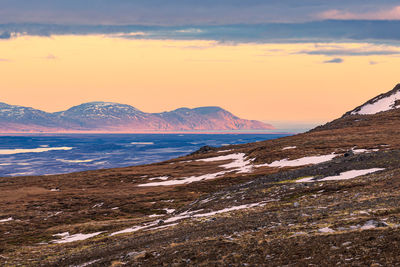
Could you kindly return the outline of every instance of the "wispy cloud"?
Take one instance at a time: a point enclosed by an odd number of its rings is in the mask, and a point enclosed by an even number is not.
[[[336,50],[323,50],[303,51],[298,52],[301,54],[315,55],[336,56],[365,56],[384,55],[396,55],[400,54],[400,51],[394,50],[385,50],[365,51],[360,51],[356,49],[340,49]]]
[[[111,34],[112,37],[123,38],[127,38],[127,39],[131,38],[136,39],[147,35],[149,34],[142,31],[140,32],[127,32],[115,33]]]
[[[49,54],[43,58],[50,60],[54,60],[58,58],[56,56],[52,54]]]
[[[365,44],[361,45],[349,44],[337,44],[333,45],[327,44],[317,44],[312,48],[308,49],[294,52],[296,54],[318,55],[338,57],[349,56],[383,56],[400,55],[400,47],[387,45]]]
[[[9,59],[1,58],[0,57],[0,62],[9,62],[10,60]]]
[[[332,58],[334,59],[327,60],[322,63],[342,63],[345,61],[341,58]]]
[[[318,18],[325,19],[331,19],[350,20],[354,20],[352,19],[359,20],[400,20],[400,5],[387,9],[379,9],[374,11],[364,12],[353,12],[351,11],[334,9],[322,12],[317,15]]]

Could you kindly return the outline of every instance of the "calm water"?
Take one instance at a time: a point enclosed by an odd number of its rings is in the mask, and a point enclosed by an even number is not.
[[[246,143],[282,137],[288,135],[278,134],[74,134],[67,135],[52,135],[0,136],[0,177],[9,176],[56,174],[88,170],[129,166],[157,162],[185,155],[194,151],[205,145],[218,146]]]

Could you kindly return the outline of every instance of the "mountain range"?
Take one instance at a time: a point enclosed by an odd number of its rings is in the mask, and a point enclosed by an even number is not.
[[[242,119],[219,107],[180,108],[172,111],[159,113],[149,113],[143,112],[129,105],[107,102],[90,102],[75,106],[65,111],[50,113],[28,107],[19,106],[0,103],[0,132],[6,133],[15,132],[146,132],[191,131],[220,130],[260,130],[275,129],[272,125],[264,123],[259,121]]]

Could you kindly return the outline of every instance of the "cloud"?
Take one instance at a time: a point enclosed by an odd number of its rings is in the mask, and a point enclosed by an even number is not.
[[[394,55],[398,55],[400,54],[400,50],[375,50],[367,49],[369,50],[364,50],[364,48],[344,48],[340,49],[327,49],[307,50],[303,50],[295,53],[298,54],[318,55],[331,56],[373,56]]]
[[[123,32],[119,33],[111,34],[112,37],[122,38],[131,39],[137,39],[141,37],[143,37],[147,35],[147,33],[143,32]]]
[[[43,58],[50,60],[54,60],[58,58],[52,54],[49,54],[45,57]]]
[[[318,18],[323,19],[328,19],[351,20],[400,20],[400,4],[399,6],[395,6],[389,9],[379,9],[375,11],[361,12],[354,12],[343,10],[334,9],[322,12],[317,15]]]
[[[84,35],[101,34],[110,37],[133,39],[183,40],[206,40],[232,44],[237,43],[251,42],[262,43],[295,43],[300,42],[304,43],[350,41],[354,41],[359,42],[364,40],[370,42],[400,41],[400,20],[396,21],[363,21],[330,20],[326,21],[318,21],[302,23],[277,23],[255,24],[213,25],[169,26],[118,25],[73,25],[51,24],[0,24],[0,33],[3,33],[4,38],[15,37],[23,35],[43,36],[62,35]],[[379,53],[387,54],[392,52],[388,51]],[[353,50],[353,54],[357,52]]]
[[[341,58],[332,58],[334,59],[327,60],[322,63],[342,63],[345,61]]]
[[[4,58],[0,58],[0,62],[9,62],[9,60]]]
[[[117,25],[128,24],[155,25],[170,26],[175,25],[208,25],[264,23],[275,22],[298,22],[311,21],[315,19],[315,14],[333,10],[362,10],[367,13],[378,9],[385,10],[389,7],[398,4],[398,0],[336,0],[332,1],[322,0],[286,0],[280,1],[270,0],[160,0],[50,0],[0,0],[0,23],[34,23],[71,24],[90,24],[94,25],[103,24]]]

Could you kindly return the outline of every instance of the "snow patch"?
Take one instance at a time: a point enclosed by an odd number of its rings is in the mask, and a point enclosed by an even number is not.
[[[149,183],[145,184],[140,184],[137,186],[141,187],[156,186],[161,186],[178,185],[190,183],[200,181],[212,179],[214,179],[223,175],[228,172],[226,171],[222,171],[220,172],[211,174],[207,174],[199,176],[195,176],[179,178],[179,180],[170,180],[166,181]]]
[[[326,228],[322,228],[318,230],[319,232],[324,233],[331,233],[336,232],[334,230],[328,227],[324,227]]]
[[[354,149],[353,147],[352,151],[356,154],[367,153],[376,152],[380,150],[378,149]]]
[[[79,234],[70,235],[69,232],[65,232],[63,233],[59,233],[52,236],[61,237],[61,239],[57,239],[50,242],[59,244],[62,243],[66,243],[84,240],[91,238],[100,234],[104,232],[99,232],[88,234],[83,234],[79,233]]]
[[[244,205],[235,206],[228,208],[227,208],[220,210],[207,213],[199,214],[194,214],[193,217],[206,217],[211,216],[222,213],[244,209],[246,209],[256,207],[263,206],[267,203],[263,202],[259,202],[261,203],[244,204]]]
[[[398,91],[386,97],[379,99],[377,99],[372,103],[367,104],[361,107],[360,111],[355,111],[351,112],[351,115],[361,114],[360,115],[374,114],[396,108],[395,105],[396,100],[400,100],[400,90],[398,90]]]
[[[154,228],[148,229],[146,229],[146,231],[149,230],[155,230],[167,228],[177,225],[179,223],[174,223],[172,224],[160,226]]]
[[[229,170],[225,171],[221,171],[216,173],[206,174],[198,176],[183,177],[178,179],[159,182],[156,182],[144,184],[139,184],[140,187],[147,186],[160,186],[177,185],[190,183],[200,181],[206,180],[213,179],[220,177],[229,172],[248,173],[252,171],[253,167],[251,164],[252,159],[245,159],[245,153],[237,153],[233,154],[215,157],[196,160],[197,161],[211,162],[218,161],[234,160],[230,163],[224,164],[219,166]],[[152,181],[152,178],[148,179]]]
[[[332,160],[333,158],[337,156],[337,155],[332,153],[332,154],[316,156],[310,156],[297,159],[293,160],[284,159],[272,162],[273,163],[266,164],[256,165],[256,167],[261,167],[265,166],[272,167],[280,167],[278,168],[285,167],[291,167],[302,166],[312,164],[317,164],[328,161]]]
[[[242,157],[245,154],[243,153],[234,153],[236,154],[232,154],[220,156],[208,158],[201,159],[195,160],[198,161],[211,162],[218,161],[235,160]]]
[[[5,222],[6,222],[14,220],[12,217],[8,217],[10,218],[2,219],[1,218],[0,223]]]
[[[167,209],[163,209],[168,213],[166,214],[170,214],[174,212],[175,210],[176,209],[171,209],[165,208]]]
[[[384,168],[372,168],[370,169],[358,170],[354,170],[343,172],[336,176],[332,176],[326,177],[320,180],[321,181],[327,181],[342,180],[346,180],[358,177],[359,176],[360,176],[372,173],[379,171],[384,170]]]
[[[316,177],[313,176],[309,176],[311,177],[306,177],[295,181],[298,183],[307,182],[315,182],[314,178]]]
[[[161,217],[165,215],[157,214],[153,214],[148,216],[150,218],[157,217]]]
[[[124,233],[129,233],[139,231],[139,230],[147,228],[152,226],[157,225],[157,222],[151,222],[153,223],[146,224],[142,226],[136,226],[119,231],[115,232],[110,234],[110,236],[112,236]]]
[[[159,177],[149,178],[149,180],[163,180],[164,181],[168,179],[170,177],[166,176],[161,176]]]
[[[196,218],[207,217],[222,213],[227,213],[227,212],[250,208],[263,206],[266,205],[267,201],[263,201],[265,202],[254,203],[241,205],[210,212],[206,213],[197,213],[202,210],[190,211],[192,212],[186,211],[165,220],[163,223],[168,225],[163,225],[158,227],[152,228],[151,227],[158,225],[160,221],[156,221],[147,223],[141,226],[136,226],[129,228],[116,232],[110,234],[111,237],[118,234],[135,232],[144,229],[148,230],[152,230],[164,228],[176,225],[176,221],[189,218]]]
[[[220,166],[228,169],[232,169],[232,168],[238,173],[248,173],[252,171],[253,167],[251,164],[251,161],[253,160],[248,159],[247,161],[245,158],[245,154],[243,153],[240,153],[236,154],[232,154],[232,158],[230,159],[234,159],[234,161],[230,163],[222,165]]]
[[[90,261],[79,265],[75,265],[72,267],[85,267],[93,264],[101,260],[102,259],[98,259],[96,260]]]
[[[372,168],[370,169],[356,170],[352,170],[343,172],[338,175],[334,176],[330,176],[320,179],[315,179],[315,177],[306,177],[295,181],[298,183],[307,182],[333,181],[347,180],[375,172],[384,170],[384,168]]]
[[[282,148],[282,150],[286,150],[298,148],[295,146],[290,146]]]
[[[95,204],[92,208],[96,208],[101,207],[103,206],[104,202],[99,203]]]

